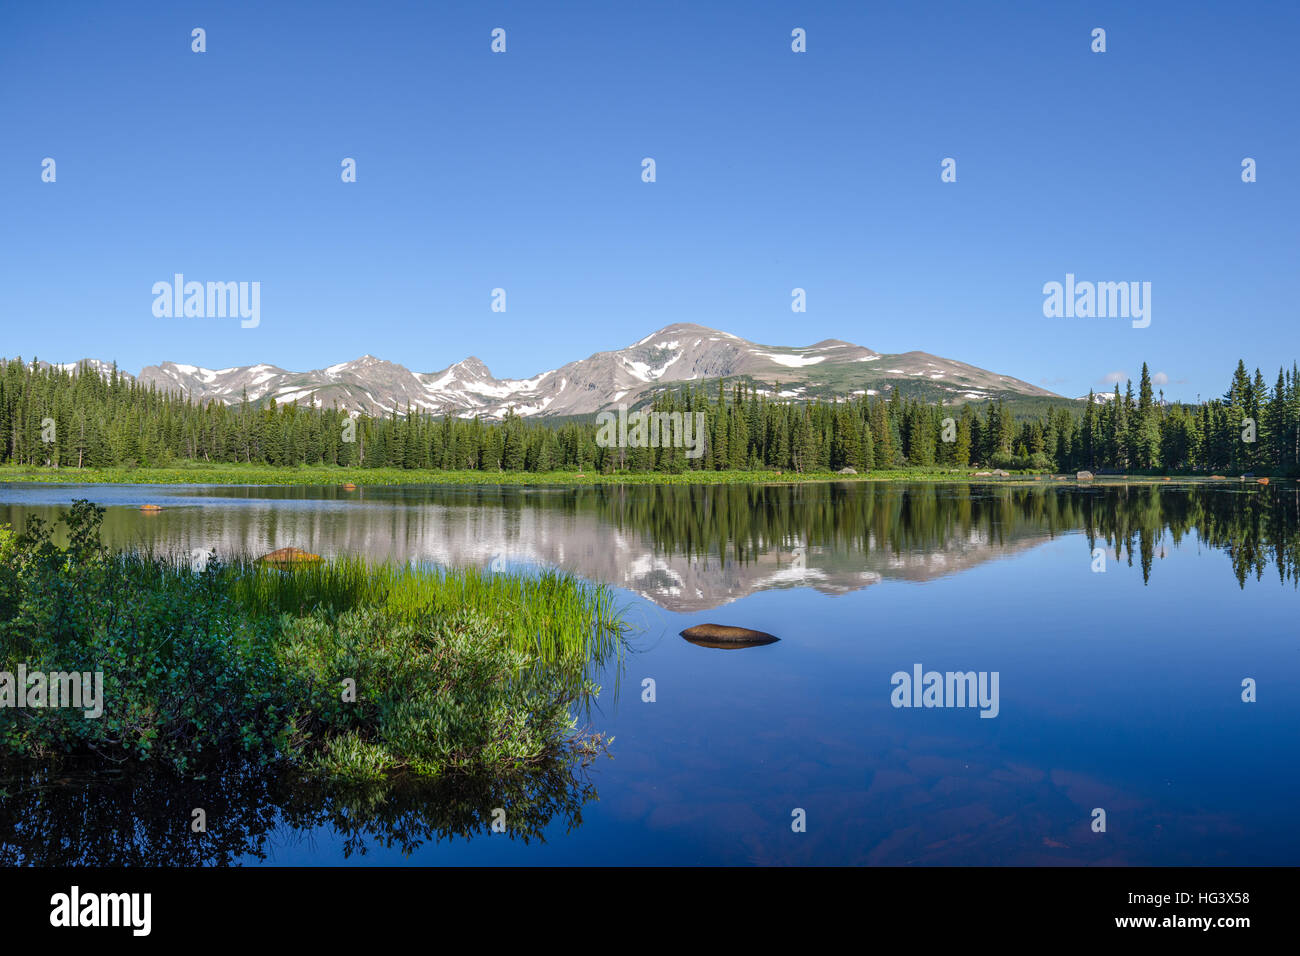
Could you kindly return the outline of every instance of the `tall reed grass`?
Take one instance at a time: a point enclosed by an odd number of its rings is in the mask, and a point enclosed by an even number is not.
[[[583,582],[568,574],[548,570],[537,573],[493,573],[473,568],[454,569],[374,563],[348,555],[318,563],[284,568],[267,567],[244,557],[232,559],[219,569],[232,598],[255,614],[307,614],[318,611],[334,616],[356,608],[381,608],[413,622],[448,616],[463,609],[487,617],[508,646],[530,654],[543,663],[571,663],[577,661],[602,661],[622,647],[626,627],[610,587]]]

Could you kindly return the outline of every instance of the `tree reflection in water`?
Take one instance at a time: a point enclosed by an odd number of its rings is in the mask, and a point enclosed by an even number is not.
[[[252,764],[211,768],[204,777],[186,779],[148,767],[125,772],[96,772],[88,767],[10,762],[0,765],[0,865],[77,866],[224,866],[273,858],[278,843],[311,833],[313,838],[337,834],[346,859],[375,849],[397,849],[407,855],[428,844],[490,834],[496,808],[504,809],[505,837],[529,843],[544,840],[544,831],[555,825],[570,833],[582,824],[582,807],[597,795],[586,774],[587,759],[552,764],[493,779],[420,780],[402,777],[375,784],[334,786],[276,774]],[[206,832],[191,830],[196,807],[206,812]]]

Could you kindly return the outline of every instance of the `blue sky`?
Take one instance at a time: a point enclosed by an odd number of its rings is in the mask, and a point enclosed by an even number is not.
[[[1295,286],[1300,239],[1296,58],[1300,5],[1171,3],[216,3],[6,4],[0,12],[0,203],[7,242],[0,262],[1,354],[66,361],[88,356],[117,360],[127,371],[167,359],[211,367],[268,362],[292,369],[318,368],[370,353],[428,372],[475,353],[499,376],[524,376],[634,341],[669,322],[695,321],[769,344],[798,345],[836,337],[888,352],[918,349],[980,365],[1075,397],[1116,371],[1136,376],[1143,360],[1168,377],[1167,396],[1222,393],[1238,356],[1268,378],[1300,355]],[[1152,282],[1152,325],[1134,330],[1126,320],[1044,318],[1042,286],[1069,273],[1088,280]],[[261,325],[250,330],[229,319],[155,318],[151,286],[179,271],[191,280],[261,282]],[[492,28],[507,29],[507,53],[489,52]],[[807,313],[790,312],[791,288],[807,289]],[[1257,159],[1258,183],[1241,183],[1242,158]],[[939,181],[942,158],[957,159],[957,183]],[[807,30],[808,53],[790,52],[792,28]],[[358,182],[340,182],[342,158],[357,159]],[[1107,53],[1090,52],[1092,28],[1107,29]],[[207,53],[191,53],[191,28],[207,30]],[[494,287],[507,289],[507,313],[489,310]],[[641,159],[656,159],[657,183],[641,182]],[[57,182],[41,182],[43,158],[57,160]]]

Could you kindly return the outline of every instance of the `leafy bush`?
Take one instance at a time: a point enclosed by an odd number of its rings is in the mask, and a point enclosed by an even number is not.
[[[271,759],[281,750],[280,735],[293,708],[290,677],[274,665],[274,622],[247,617],[217,586],[218,566],[200,574],[136,556],[111,556],[98,543],[98,526],[103,510],[80,501],[63,516],[69,542],[63,549],[53,544],[50,528],[34,518],[7,552],[0,552],[0,592],[7,592],[8,604],[0,615],[0,663],[12,674],[21,661],[30,672],[102,672],[103,716],[89,719],[77,708],[0,708],[0,739],[9,753],[27,756],[88,752],[116,760],[150,758],[165,761],[182,770],[204,755],[239,751]]]
[[[298,615],[246,603],[247,576],[266,573],[250,565],[231,567],[211,560],[202,572],[155,557],[109,554],[98,541],[102,509],[80,501],[62,516],[69,544],[56,547],[49,527],[33,518],[22,535],[0,535],[0,668],[13,673],[22,661],[30,672],[103,672],[103,716],[94,719],[75,708],[0,708],[0,752],[33,757],[85,753],[117,761],[152,760],[183,771],[225,756],[302,766],[330,776],[365,779],[399,771],[427,775],[515,768],[589,747],[600,741],[576,733],[569,705],[596,689],[570,666],[545,666],[505,637],[497,621],[478,612],[399,613],[389,606],[362,606],[342,613],[318,606]],[[355,679],[355,701],[344,700],[343,679]]]
[[[423,775],[517,768],[546,759],[559,746],[578,742],[569,705],[594,687],[561,678],[554,668],[532,667],[528,655],[500,643],[483,616],[467,612],[436,621],[411,622],[377,608],[348,612],[332,623],[318,614],[290,621],[281,650],[285,669],[305,679],[311,690],[310,723],[301,729],[326,741],[314,754],[313,765],[333,776],[372,777],[400,769]],[[344,678],[355,679],[356,702],[344,702]]]

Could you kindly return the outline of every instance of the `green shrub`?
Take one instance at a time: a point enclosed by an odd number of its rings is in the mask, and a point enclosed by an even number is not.
[[[0,752],[27,757],[90,753],[112,761],[160,761],[182,772],[227,756],[299,766],[333,777],[370,779],[397,771],[426,776],[512,769],[589,748],[600,741],[575,732],[571,705],[597,689],[581,675],[587,658],[542,661],[543,639],[525,649],[528,627],[545,627],[548,613],[533,606],[514,613],[528,625],[511,631],[507,601],[482,599],[471,609],[453,607],[447,589],[388,575],[376,587],[353,565],[348,572],[358,589],[346,610],[326,600],[285,614],[286,596],[305,594],[292,577],[244,563],[228,566],[212,560],[203,571],[152,556],[110,554],[98,544],[101,509],[80,501],[62,516],[69,544],[56,547],[49,527],[33,519],[23,534],[0,536],[0,668],[13,673],[21,661],[30,671],[103,672],[103,716],[94,719],[74,708],[0,708]],[[576,582],[555,579],[538,592],[503,583],[483,592],[536,604],[540,595],[575,613],[588,595]],[[428,599],[405,604],[392,598],[395,583]],[[355,701],[344,700],[342,681],[355,680]]]
[[[369,777],[401,769],[423,775],[513,769],[542,761],[561,749],[580,743],[570,710],[578,697],[596,688],[564,678],[553,668],[532,667],[529,656],[500,642],[483,616],[465,611],[448,618],[407,621],[391,612],[370,608],[349,612],[332,621],[318,614],[289,622],[281,652],[284,666],[311,687],[310,722],[299,728],[325,743],[314,751],[313,766],[333,776]],[[356,701],[344,701],[344,679],[355,680]]]

